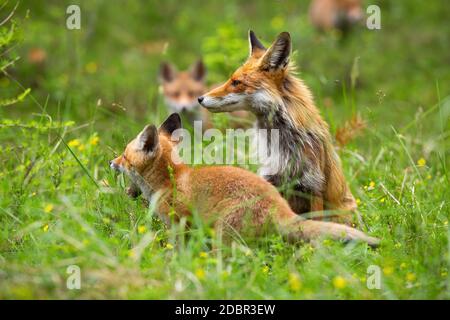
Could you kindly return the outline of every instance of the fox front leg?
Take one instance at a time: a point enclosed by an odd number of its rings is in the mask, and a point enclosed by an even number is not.
[[[128,188],[126,188],[126,194],[132,198],[136,198],[141,194],[141,190],[140,189],[136,184],[133,183],[132,182]]]

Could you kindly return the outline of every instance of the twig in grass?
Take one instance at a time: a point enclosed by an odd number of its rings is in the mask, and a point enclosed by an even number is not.
[[[403,178],[401,187],[399,197],[398,197],[400,202],[401,201],[403,193],[403,192],[405,185],[409,169],[408,171],[408,169],[404,169],[405,173]]]
[[[395,197],[384,185],[385,184],[381,183],[380,184],[382,188],[385,192],[386,193],[391,197],[394,201],[395,202],[399,205],[401,205],[400,201],[397,199]]]
[[[1,22],[0,21],[0,26],[1,26],[10,20],[11,18],[14,14],[20,2],[18,1],[15,6],[7,17]]]
[[[417,174],[420,178],[422,181],[423,179],[423,178],[421,174],[417,168],[417,167],[414,162],[411,155],[407,149],[401,138],[401,137],[392,125],[391,127],[395,134],[402,147],[407,155],[413,167]]]

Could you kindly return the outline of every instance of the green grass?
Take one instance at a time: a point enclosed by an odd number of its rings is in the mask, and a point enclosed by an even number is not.
[[[0,76],[0,99],[16,97],[28,87],[32,92],[20,102],[0,108],[0,298],[116,298],[175,299],[179,298],[278,299],[450,299],[449,228],[450,74],[448,68],[450,46],[449,7],[445,1],[381,1],[382,31],[359,30],[343,43],[336,35],[318,35],[307,22],[307,4],[291,1],[242,4],[236,1],[181,4],[177,1],[143,3],[131,0],[125,11],[107,1],[80,1],[83,28],[78,32],[65,29],[65,9],[70,2],[43,6],[33,1],[22,1],[14,16],[24,39],[0,58],[22,56],[8,71],[9,76]],[[168,114],[158,91],[157,71],[160,60],[172,60],[183,69],[201,55],[206,59],[211,83],[224,80],[247,56],[246,32],[251,27],[267,44],[281,31],[290,30],[300,75],[311,88],[332,132],[354,113],[359,112],[368,124],[363,134],[340,151],[345,173],[356,198],[364,221],[363,230],[382,239],[380,248],[373,250],[362,244],[343,245],[326,240],[314,247],[308,244],[293,247],[276,236],[255,242],[221,246],[209,228],[200,226],[189,231],[189,237],[180,239],[183,228],[166,229],[140,201],[128,198],[124,191],[126,181],[109,170],[108,163],[146,123],[159,123]],[[383,270],[381,290],[369,290],[366,285],[367,269],[372,264]],[[81,268],[81,290],[66,289],[67,267],[75,264]],[[47,59],[43,66],[32,65],[27,58],[29,50],[35,47],[45,48]],[[347,80],[356,59],[359,76],[354,87]],[[0,22],[15,4],[11,2],[1,11]]]

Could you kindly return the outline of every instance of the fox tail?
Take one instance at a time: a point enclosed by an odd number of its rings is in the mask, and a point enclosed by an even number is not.
[[[306,220],[298,216],[295,216],[279,225],[281,233],[287,238],[289,242],[308,241],[313,241],[322,238],[329,238],[346,242],[355,241],[360,241],[365,242],[372,247],[377,247],[381,241],[377,238],[373,237],[367,235],[361,231],[346,225],[330,222],[311,220]]]

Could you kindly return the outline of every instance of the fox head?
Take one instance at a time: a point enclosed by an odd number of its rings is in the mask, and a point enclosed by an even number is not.
[[[153,125],[147,125],[126,147],[125,151],[119,156],[109,162],[111,169],[131,175],[135,172],[141,174],[155,165],[155,161],[162,159],[162,164],[160,169],[167,172],[167,166],[171,156],[174,143],[171,139],[171,136],[174,131],[181,128],[181,117],[176,113],[170,115],[158,129]]]
[[[210,91],[198,99],[200,104],[211,112],[229,112],[237,110],[246,110],[251,111],[256,114],[267,112],[266,108],[272,106],[281,95],[282,87],[287,86],[286,79],[289,74],[289,59],[291,52],[291,40],[289,32],[282,32],[268,49],[259,41],[253,31],[249,31],[249,36],[250,54],[246,62],[233,73],[231,77],[221,86]]]
[[[206,67],[200,59],[190,67],[189,71],[182,71],[178,72],[174,66],[165,62],[161,64],[159,77],[166,103],[172,112],[194,111],[198,105],[197,98],[203,94],[206,90],[205,80],[206,72]]]

